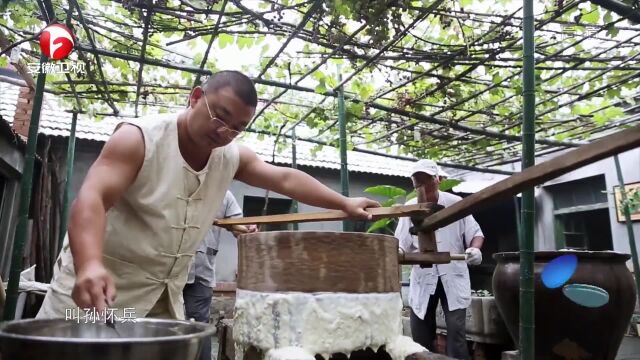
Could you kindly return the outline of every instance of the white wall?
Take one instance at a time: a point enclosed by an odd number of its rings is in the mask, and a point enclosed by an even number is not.
[[[536,209],[535,250],[551,250],[555,249],[553,205],[553,199],[549,191],[545,189],[545,186],[562,183],[598,175],[604,175],[608,194],[609,214],[614,251],[630,253],[629,240],[625,223],[618,223],[616,216],[613,194],[613,187],[619,185],[614,159],[611,157],[583,167],[535,187],[536,197]],[[640,181],[640,149],[635,149],[618,155],[621,166],[624,181],[626,184]],[[455,176],[468,182],[477,182],[481,184],[487,182],[496,182],[506,178],[505,176],[464,171]],[[636,240],[636,247],[640,253],[640,222],[633,222],[634,236]],[[563,153],[558,151],[551,156],[542,157],[535,159],[537,164]],[[514,170],[516,166],[511,169],[504,170]]]
[[[586,166],[566,174],[544,184],[536,199],[537,206],[536,211],[537,223],[536,232],[536,250],[555,249],[553,219],[553,201],[548,191],[544,189],[544,186],[561,183],[598,175],[604,175],[606,184],[606,190],[608,194],[609,212],[614,251],[630,253],[629,241],[626,224],[617,222],[613,192],[613,187],[619,185],[614,159],[612,157]],[[640,182],[640,149],[635,149],[618,155],[623,177],[625,183]],[[633,228],[637,249],[640,253],[640,222],[633,222]]]

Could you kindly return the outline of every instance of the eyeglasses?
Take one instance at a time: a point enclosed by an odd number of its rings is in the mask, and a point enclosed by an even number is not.
[[[216,120],[220,125],[219,129],[223,134],[229,138],[233,138],[237,137],[240,133],[240,131],[238,131],[229,127],[228,124],[221,120],[218,116],[213,114],[208,104],[208,101],[205,93],[203,91],[203,95],[202,95],[205,100],[206,107],[211,118],[211,120]]]

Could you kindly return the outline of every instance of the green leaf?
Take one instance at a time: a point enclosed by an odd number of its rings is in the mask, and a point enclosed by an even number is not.
[[[181,72],[181,76],[184,81],[189,84],[193,83],[193,74],[186,72]]]
[[[335,87],[337,84],[337,80],[333,77],[330,76],[325,78],[326,84],[331,88],[335,88]]]
[[[198,64],[202,63],[204,55],[204,53],[199,52],[195,54],[194,58],[194,62],[197,64]]]
[[[327,88],[326,87],[325,82],[323,79],[315,88],[315,92],[321,94],[323,94],[327,92]]]
[[[364,110],[364,104],[362,103],[350,103],[349,107],[348,108],[348,113],[350,116],[359,120],[360,117],[362,117]]]
[[[459,3],[460,1],[460,6],[464,8],[465,8],[469,6],[473,3],[473,0],[460,0]]]
[[[317,70],[313,72],[312,75],[313,78],[319,81],[323,81],[325,77],[325,75],[322,71],[318,70]]]
[[[593,119],[598,125],[602,126],[608,122],[616,120],[624,116],[625,114],[623,109],[618,107],[613,106],[598,112],[598,113],[594,114]]]
[[[367,99],[373,94],[375,90],[372,84],[368,83],[367,84],[363,84],[360,88],[358,92],[359,95],[362,100]]]
[[[237,43],[237,44],[240,49],[247,48],[251,48],[254,42],[252,38],[243,37],[239,37]]]
[[[381,201],[381,206],[384,207],[390,207],[394,205],[395,205],[394,199],[389,199],[382,202]]]
[[[602,125],[604,125],[607,121],[607,119],[603,112],[602,112],[595,114],[593,117],[594,122],[601,126]]]
[[[399,195],[389,200],[391,204],[388,206],[400,205],[404,204],[406,202],[405,195]]]
[[[367,230],[368,234],[369,233],[373,232],[379,229],[385,228],[391,221],[391,219],[389,218],[385,218],[378,220],[371,225]]]
[[[553,138],[559,141],[562,141],[568,138],[571,135],[567,132],[563,132],[565,133],[556,134]]]
[[[310,152],[313,158],[315,158],[318,152],[322,150],[323,146],[324,145],[315,145],[311,150]]]
[[[608,90],[605,93],[608,98],[612,99],[616,99],[620,97],[621,95],[621,89],[619,88],[612,88]]]
[[[334,7],[337,13],[338,14],[345,17],[349,18],[351,14],[349,7],[345,4],[346,0],[335,0],[334,3]]]
[[[574,115],[578,115],[587,116],[593,112],[595,110],[596,106],[595,104],[591,104],[587,103],[588,104],[580,104],[572,106],[571,110],[571,114]]]
[[[365,189],[364,188],[364,192],[370,194],[380,196],[386,198],[394,198],[397,196],[406,196],[406,191],[400,188],[395,186],[385,185],[377,185],[379,186],[369,187]]]
[[[613,38],[617,36],[620,30],[612,26],[607,30],[607,35]]]
[[[592,24],[597,24],[599,20],[600,16],[598,9],[599,8],[595,8],[595,9],[589,12],[585,13],[583,13],[582,20],[587,23]]]
[[[605,15],[603,16],[603,20],[605,23],[609,23],[613,21],[613,18],[611,14],[611,11],[606,11]]]
[[[219,34],[218,39],[218,45],[220,49],[222,49],[226,47],[228,45],[233,43],[234,41],[234,36],[233,36],[229,34]]]
[[[463,182],[463,181],[455,179],[446,179],[441,182],[439,186],[439,190],[444,192],[450,190],[456,186]]]

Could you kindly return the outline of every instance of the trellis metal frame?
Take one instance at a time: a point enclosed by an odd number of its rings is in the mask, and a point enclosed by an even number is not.
[[[483,169],[505,157],[513,157],[520,148],[519,129],[521,125],[520,110],[473,127],[469,119],[482,114],[497,115],[491,111],[467,106],[474,100],[503,84],[491,84],[465,97],[441,106],[426,105],[434,109],[428,113],[386,104],[418,79],[439,78],[440,82],[411,102],[419,105],[421,97],[429,97],[456,83],[478,83],[470,74],[479,66],[492,67],[510,66],[516,69],[506,80],[515,78],[521,74],[520,58],[507,55],[517,50],[516,44],[519,40],[516,30],[523,18],[518,16],[519,10],[506,14],[490,14],[443,7],[442,1],[433,1],[430,5],[409,7],[413,11],[419,11],[417,18],[378,50],[355,37],[367,24],[351,34],[346,34],[338,44],[333,43],[326,33],[314,33],[305,26],[319,19],[315,15],[321,7],[321,1],[304,1],[284,6],[272,0],[273,8],[265,11],[253,11],[237,0],[225,1],[221,9],[199,8],[187,1],[173,7],[155,5],[151,0],[127,1],[130,5],[146,14],[141,20],[129,19],[127,24],[142,29],[142,36],[133,38],[140,42],[140,49],[132,49],[137,55],[119,53],[98,47],[94,38],[98,32],[117,38],[127,39],[133,37],[124,32],[104,25],[106,17],[93,10],[82,9],[77,0],[68,0],[68,5],[53,9],[59,14],[67,13],[69,21],[79,24],[88,36],[78,41],[76,48],[81,60],[96,65],[96,71],[89,73],[89,81],[67,78],[67,84],[55,84],[62,96],[73,95],[79,108],[81,100],[94,101],[97,94],[112,109],[112,115],[124,116],[115,104],[129,101],[115,99],[111,94],[123,92],[122,86],[135,86],[134,116],[138,116],[142,88],[147,88],[143,76],[143,66],[158,66],[197,74],[193,84],[166,85],[158,95],[185,92],[199,84],[201,75],[211,75],[205,66],[214,39],[220,34],[241,34],[248,36],[267,33],[261,28],[240,30],[231,28],[255,22],[268,27],[273,34],[287,35],[280,48],[254,78],[257,84],[281,89],[259,109],[249,129],[254,129],[261,117],[288,92],[315,92],[315,88],[304,88],[299,84],[330,59],[347,58],[363,62],[339,84],[321,95],[337,98],[336,90],[361,72],[373,67],[402,69],[388,64],[389,60],[433,62],[434,66],[419,74],[412,73],[408,68],[409,79],[382,90],[375,96],[364,101],[345,91],[345,99],[353,103],[362,101],[367,107],[390,115],[382,119],[359,118],[353,124],[387,124],[388,129],[365,141],[356,134],[352,136],[353,144],[375,150],[375,142],[388,143],[379,147],[380,151],[392,144],[403,147],[408,155],[421,153],[416,146],[393,137],[402,132],[420,132],[423,137],[423,146],[440,149],[448,155],[440,161]],[[559,69],[557,73],[542,81],[541,85],[571,71],[591,71],[599,66],[584,66],[620,59],[609,54],[617,49],[635,45],[634,37],[621,41],[599,38],[614,44],[595,55],[586,57],[579,54],[568,56],[561,54],[567,49],[595,37],[605,29],[638,30],[634,27],[621,24],[623,18],[619,17],[609,24],[599,25],[600,31],[576,36],[554,53],[546,54],[536,60],[537,68]],[[464,45],[439,44],[435,51],[401,46],[398,41],[418,27],[428,16],[447,16],[462,24],[489,23],[494,25],[491,30],[472,40],[466,39]],[[195,67],[152,57],[145,53],[149,46],[169,53],[165,46],[148,41],[151,31],[158,33],[166,31],[185,32],[184,41],[201,36],[211,36],[204,59]],[[302,75],[294,79],[290,76],[288,83],[263,78],[270,68],[277,63],[289,43],[295,39],[315,43],[330,52],[320,55],[319,61]],[[544,125],[536,142],[536,151],[548,151],[553,147],[560,150],[578,146],[586,136],[596,136],[611,129],[608,125],[579,124],[580,133],[561,141],[544,136],[552,132],[555,125],[564,126],[576,120],[568,119]],[[102,67],[103,57],[116,57],[139,65],[136,84],[116,85],[106,77]],[[594,26],[585,23],[561,20],[562,15],[584,1],[568,1],[548,19],[535,23],[536,32],[559,33],[546,25]],[[564,93],[575,98],[566,105],[594,97],[635,77],[631,72],[640,67],[640,59],[636,56],[627,59],[625,71],[629,71],[629,77],[597,89],[589,94],[581,94],[565,89]],[[293,9],[303,18],[296,24],[266,18],[283,9]],[[179,23],[165,28],[154,24],[155,17],[164,19],[173,18],[197,23],[190,27]],[[468,68],[452,77],[444,78],[436,72],[440,67],[462,65]],[[487,141],[493,147],[502,143],[502,150],[498,152],[492,148],[485,151],[476,145]],[[491,35],[505,29],[511,31],[508,42]],[[620,64],[604,67],[593,78],[621,68]],[[288,132],[313,113],[312,108],[303,118],[287,125]],[[472,148],[455,157],[451,153],[462,146]],[[502,43],[491,51],[476,45]],[[214,21],[210,25],[195,16],[205,14]],[[490,106],[505,104],[516,95],[512,95]],[[95,86],[94,95],[86,87],[87,81]],[[563,94],[550,92],[546,101]],[[571,62],[569,66],[559,67],[557,62]],[[453,111],[461,114],[453,119],[449,114]],[[15,30],[24,37],[30,34]],[[577,88],[585,84],[576,84],[571,88]]]
[[[250,21],[260,21],[273,28],[274,33],[286,34],[287,38],[254,79],[257,84],[283,89],[267,101],[249,126],[249,131],[265,132],[254,128],[256,121],[288,91],[317,92],[300,85],[301,81],[335,57],[364,60],[352,73],[344,77],[338,76],[338,84],[320,95],[338,99],[342,156],[342,173],[346,171],[346,125],[344,102],[360,103],[396,117],[401,121],[378,120],[388,126],[396,126],[368,143],[385,140],[393,144],[391,135],[405,131],[425,130],[425,136],[429,136],[428,145],[450,149],[454,146],[467,145],[489,139],[493,144],[505,142],[507,147],[517,148],[523,146],[523,168],[534,165],[535,154],[550,153],[579,145],[588,131],[593,136],[611,130],[611,124],[592,126],[565,141],[549,138],[534,139],[536,131],[553,131],[553,124],[536,128],[534,72],[536,65],[543,69],[545,61],[551,62],[559,72],[540,81],[541,85],[571,71],[600,71],[588,79],[548,96],[542,103],[564,95],[573,95],[572,99],[540,113],[538,117],[551,113],[560,107],[587,99],[637,77],[638,53],[625,58],[605,57],[609,51],[636,44],[637,34],[589,57],[561,56],[564,51],[596,36],[597,32],[579,38],[549,55],[539,51],[543,58],[535,62],[533,32],[556,31],[544,29],[545,25],[556,22],[567,11],[579,5],[582,1],[570,1],[547,20],[534,24],[533,0],[523,0],[524,17],[516,17],[518,10],[504,17],[488,32],[470,43],[462,30],[464,46],[439,54],[428,51],[398,46],[400,41],[430,15],[453,17],[462,29],[462,19],[472,21],[471,16],[491,18],[499,15],[437,10],[444,1],[436,0],[428,7],[414,8],[420,12],[406,27],[372,55],[362,55],[373,50],[369,44],[358,42],[356,36],[365,24],[337,45],[325,36],[311,33],[305,27],[323,5],[319,0],[308,1],[288,6],[304,15],[298,25],[269,20],[262,14],[249,9],[236,0],[230,0],[241,11],[226,12],[228,1],[224,0],[220,12],[196,8],[186,0],[177,8],[154,6],[152,0],[128,1],[143,12],[141,45],[137,55],[125,54],[98,48],[94,38],[97,27],[113,36],[131,37],[120,31],[99,25],[99,21],[86,19],[78,0],[69,0],[67,8],[62,9],[68,25],[74,20],[80,23],[87,36],[89,46],[79,41],[76,49],[81,60],[89,65],[87,54],[92,54],[97,67],[97,75],[90,71],[90,81],[116,116],[122,116],[112,95],[114,90],[103,69],[101,57],[114,57],[138,63],[137,82],[126,86],[135,86],[134,116],[138,117],[141,91],[144,86],[143,66],[159,66],[194,73],[197,77],[191,86],[180,84],[172,88],[177,91],[187,91],[200,84],[201,75],[211,75],[205,67],[214,39],[230,24],[246,24]],[[511,66],[516,69],[507,79],[514,78],[521,73],[518,66],[505,64],[509,62],[517,63],[522,59],[500,56],[512,52],[520,37],[499,45],[494,51],[476,51],[475,46],[493,31],[515,26],[512,21],[521,21],[524,35],[524,53],[522,71],[524,77],[523,108],[482,126],[472,126],[463,122],[477,114],[496,114],[485,109],[463,110],[459,107],[502,85],[494,84],[445,106],[438,106],[436,111],[426,114],[405,109],[457,82],[474,83],[480,80],[467,76],[480,66]],[[170,16],[188,21],[203,22],[190,15],[198,13],[218,17],[213,27],[185,37],[211,35],[204,57],[198,67],[185,65],[148,57],[147,47],[164,48],[149,42],[151,30],[159,31],[154,22],[154,16]],[[522,359],[533,359],[533,190],[523,193],[521,244],[521,307],[520,347]],[[35,154],[40,106],[46,76],[39,76],[30,132],[25,177],[21,188],[20,221],[16,234],[5,319],[12,319],[15,307],[22,251],[24,246],[33,163]],[[365,101],[344,91],[344,85],[369,67],[391,67],[397,72],[403,68],[383,63],[393,58],[404,61],[433,61],[436,65],[421,73],[408,71],[408,79],[381,91],[374,97]],[[313,42],[331,51],[294,82],[290,72],[288,84],[264,77],[294,39]],[[441,82],[401,106],[389,106],[387,94],[397,94],[415,81],[429,76],[436,78]],[[482,154],[459,157],[453,167],[484,170],[476,166],[504,164],[512,160],[497,160],[491,149]],[[571,92],[626,63],[630,63],[628,75],[583,94]],[[62,95],[71,95],[75,98],[74,123],[78,112],[82,112],[82,100],[90,92],[77,89],[83,84],[66,75],[67,84],[57,84]],[[640,12],[614,0],[590,0],[611,10],[618,9],[629,18],[640,19]],[[292,124],[283,123],[277,133],[276,144],[281,137],[296,139],[295,128],[313,113],[313,108]],[[456,65],[469,66],[452,78],[432,73],[439,68]],[[38,5],[45,19],[53,20],[56,10],[50,0],[39,0]],[[580,67],[585,63],[606,63],[613,60],[622,62],[612,67]],[[17,43],[34,34],[3,28],[22,37]],[[438,117],[453,111],[467,112],[461,117]],[[610,24],[602,25],[599,31],[614,28],[622,20],[618,19]],[[568,67],[556,67],[558,61],[575,61]],[[518,95],[514,94],[491,105],[496,106]],[[565,119],[556,123],[564,125],[576,120]],[[5,53],[12,45],[1,44]],[[522,128],[522,138],[513,132]],[[24,79],[35,88],[33,79]],[[500,169],[483,169],[490,172],[500,172]],[[362,122],[376,123],[365,117]],[[366,152],[376,152],[369,149],[357,149]],[[450,136],[435,135],[442,132]],[[349,185],[343,182],[343,190]]]

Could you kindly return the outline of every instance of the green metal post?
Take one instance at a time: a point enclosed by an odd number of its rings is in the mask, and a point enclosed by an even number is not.
[[[522,232],[520,242],[520,261],[519,346],[521,360],[534,360],[534,326],[535,322],[534,293],[534,219],[535,202],[534,192],[533,188],[522,192]],[[535,164],[535,96],[534,25],[533,0],[523,0],[523,92],[522,163],[522,170]]]
[[[338,90],[338,117],[339,123],[340,157],[341,165],[340,169],[341,173],[341,182],[342,194],[345,196],[349,196],[349,183],[348,174],[347,151],[346,126],[344,91],[342,85]],[[348,221],[343,221],[343,231],[351,231],[351,223]],[[342,81],[340,66],[338,64],[338,83]]]
[[[292,167],[293,169],[297,169],[297,158],[296,137],[295,126],[294,126],[291,131],[292,137]],[[291,207],[291,212],[293,213],[297,213],[298,211],[298,203],[295,199],[294,201],[293,199]],[[293,223],[291,228],[295,231],[299,230],[299,228],[298,223]]]
[[[520,205],[518,201],[518,197],[517,196],[513,196],[514,205],[516,221],[516,225],[518,241],[521,241],[522,233],[522,229],[521,218],[520,213],[521,215]]]
[[[71,128],[68,143],[66,165],[66,179],[63,200],[61,223],[58,247],[58,253],[60,253],[67,230],[69,208],[70,194],[71,190],[74,161],[75,147],[76,125],[78,113],[73,111]]]
[[[18,222],[14,239],[10,272],[7,292],[6,303],[3,316],[4,320],[13,320],[15,316],[15,312],[17,303],[20,274],[23,266],[23,256],[27,233],[28,221],[32,188],[33,176],[33,171],[37,146],[37,137],[39,125],[40,114],[46,78],[46,74],[39,71],[37,78],[27,144],[27,150],[23,172],[21,179],[21,189],[18,216]],[[42,55],[40,59],[40,70],[47,61],[46,56]]]
[[[623,211],[625,218],[632,260],[636,285],[636,289],[639,303],[640,303],[640,263],[639,263],[636,245],[629,207],[627,206],[623,206]],[[625,205],[626,205],[626,194],[624,191],[624,181],[618,157],[616,154],[614,158],[620,189],[621,199]]]

